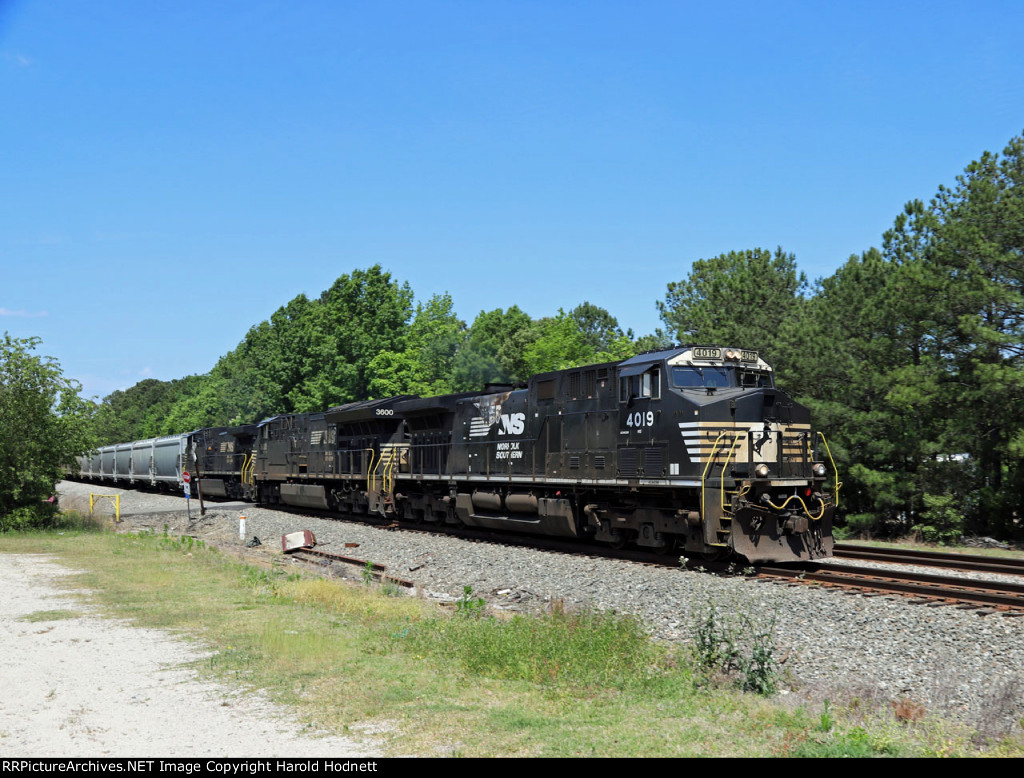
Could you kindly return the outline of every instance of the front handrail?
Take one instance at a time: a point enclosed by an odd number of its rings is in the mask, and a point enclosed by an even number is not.
[[[826,439],[822,432],[818,431],[818,434],[821,438],[824,445],[830,461],[832,464],[833,470],[835,477],[835,507],[839,508],[839,494],[842,484],[839,480],[838,475],[838,471]]]
[[[718,445],[722,437],[726,435],[726,431],[721,431],[717,437],[713,445],[703,472],[701,478],[701,519],[706,521],[706,514],[705,507],[706,501],[705,496],[707,475],[717,453]]]
[[[724,477],[725,473],[736,449],[737,445],[741,439],[741,436],[738,432],[734,437],[732,445],[725,460],[722,465],[722,469],[720,477],[721,506],[723,514],[726,514]]]

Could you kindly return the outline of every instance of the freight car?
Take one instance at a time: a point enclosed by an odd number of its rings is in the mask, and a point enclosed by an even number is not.
[[[107,481],[120,486],[181,490],[184,485],[183,473],[190,471],[196,476],[196,487],[207,495],[252,500],[256,491],[243,481],[252,467],[252,444],[257,428],[255,424],[228,428],[206,428],[189,433],[105,446],[89,455],[78,458],[79,469],[77,477],[87,480]]]
[[[279,415],[252,426],[201,430],[180,436],[181,461],[192,462],[204,491],[258,502],[379,516],[399,521],[451,524],[584,539],[619,547],[629,544],[662,552],[677,551],[712,558],[735,554],[752,562],[807,560],[831,556],[834,500],[825,483],[834,473],[817,453],[821,437],[812,431],[808,410],[774,385],[773,370],[754,351],[699,345],[648,353],[623,361],[537,374],[523,387],[491,386],[485,391],[425,398],[404,396],[350,403],[323,412]]]
[[[174,435],[132,442],[105,446],[87,456],[79,457],[79,476],[86,479],[108,481],[116,485],[171,488],[181,483],[182,464],[186,457],[187,436]]]

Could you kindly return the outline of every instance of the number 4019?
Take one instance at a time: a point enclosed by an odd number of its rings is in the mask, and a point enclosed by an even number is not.
[[[626,427],[636,427],[653,426],[654,422],[654,411],[648,411],[646,412],[638,411],[627,414]]]

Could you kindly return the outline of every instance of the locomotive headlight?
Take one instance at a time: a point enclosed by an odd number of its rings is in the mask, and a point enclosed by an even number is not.
[[[822,463],[817,463],[812,468],[814,475],[818,477],[824,477],[826,474],[826,466]]]
[[[756,476],[760,478],[764,478],[768,476],[769,472],[769,469],[767,465],[762,463],[756,466],[755,471]]]

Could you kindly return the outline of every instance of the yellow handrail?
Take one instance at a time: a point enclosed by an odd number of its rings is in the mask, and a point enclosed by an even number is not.
[[[243,484],[247,484],[251,486],[255,486],[254,468],[255,468],[255,454],[248,454],[244,456],[241,472],[241,480]]]
[[[725,461],[722,466],[722,471],[720,477],[721,507],[724,515],[726,513],[725,502],[724,477],[729,461],[731,461],[732,457],[738,443],[741,438],[741,434],[735,434],[733,442]]]
[[[368,492],[372,492],[374,490],[375,484],[374,459],[376,455],[374,448],[368,448],[364,451],[369,451],[371,454],[367,469],[368,483],[369,487]]]
[[[727,432],[720,432],[713,445],[701,478],[701,521],[706,520],[705,501],[705,487],[707,474],[717,452],[718,444],[721,439]]]
[[[397,453],[396,447],[389,450],[389,455],[388,459],[384,464],[382,475],[382,487],[385,494],[390,493],[393,483],[393,471]]]
[[[842,484],[838,478],[838,470],[836,466],[826,439],[822,432],[818,431],[818,435],[821,437],[832,465],[835,476],[835,507],[839,508],[839,494]]]

